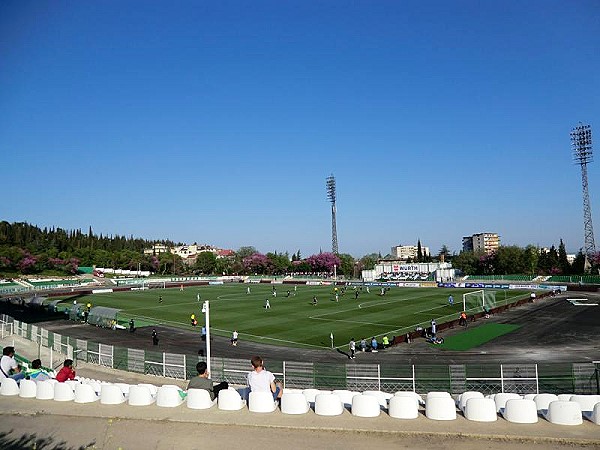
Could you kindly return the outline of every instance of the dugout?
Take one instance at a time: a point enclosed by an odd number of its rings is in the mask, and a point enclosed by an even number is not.
[[[84,306],[80,304],[74,303],[68,310],[68,314],[69,320],[76,321],[80,321],[83,315],[83,310]]]
[[[113,328],[113,323],[116,324],[117,316],[119,309],[99,306],[91,308],[88,318],[88,324],[94,325],[106,328]]]
[[[35,297],[28,299],[30,300],[25,302],[29,307],[40,308],[42,307],[44,302],[48,298],[39,296],[33,296]]]

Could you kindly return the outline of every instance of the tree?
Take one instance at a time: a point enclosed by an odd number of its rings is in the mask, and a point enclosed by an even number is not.
[[[561,273],[567,275],[571,273],[571,266],[568,261],[565,246],[562,239],[560,241],[558,251],[558,267],[561,271]]]
[[[270,272],[271,268],[270,260],[264,255],[257,252],[243,259],[243,265],[246,272],[249,273],[266,274]]]
[[[195,264],[194,263],[194,268],[198,270],[204,274],[213,274],[217,265],[217,259],[214,253],[207,251],[203,251],[205,252],[200,252],[197,256]]]
[[[381,256],[376,253],[370,253],[372,254],[365,255],[361,258],[360,259],[361,267],[362,265],[362,270],[373,270],[375,266],[380,258],[380,257]]]
[[[339,254],[338,256],[340,260],[340,264],[339,266],[338,273],[345,275],[347,277],[353,277],[355,266],[354,268],[355,260],[351,255],[347,254]]]
[[[332,253],[324,252],[326,253],[320,253],[316,255],[313,255],[307,258],[306,261],[311,267],[312,271],[319,272],[333,272],[334,266],[340,267],[341,263],[340,258],[336,255]]]
[[[471,251],[466,252],[462,252],[453,258],[453,267],[461,271],[467,275],[473,275],[478,273],[479,263],[479,256]]]
[[[266,255],[270,262],[270,266],[274,274],[284,274],[289,270],[290,266],[290,262],[289,257],[287,253],[282,254],[275,252],[273,253],[268,253]]]
[[[538,248],[532,245],[528,245],[523,254],[523,264],[526,269],[525,273],[527,273],[533,276],[536,274],[536,270],[538,266],[538,262],[540,254]]]
[[[423,261],[423,254],[420,239],[418,239],[417,248],[417,262],[419,262],[419,263]]]
[[[582,251],[581,249],[580,249],[575,258],[572,265],[572,273],[580,275],[584,274],[585,270],[585,256]]]
[[[443,245],[439,252],[438,251],[438,255],[440,262],[442,259],[446,262],[449,262],[451,258],[451,254],[449,249],[447,245],[443,243]]]

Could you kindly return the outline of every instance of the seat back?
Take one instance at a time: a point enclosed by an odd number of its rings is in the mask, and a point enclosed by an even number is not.
[[[150,405],[154,403],[155,399],[152,395],[150,389],[145,385],[131,385],[129,391],[128,404],[132,406],[146,406]]]
[[[157,392],[156,401],[156,405],[162,407],[176,407],[182,404],[184,400],[180,394],[180,390],[178,386],[170,385],[164,385],[159,388]]]
[[[414,397],[410,396],[398,396],[394,395],[389,401],[388,413],[391,417],[401,419],[416,419],[418,416],[418,401]]]
[[[398,391],[394,393],[394,396],[405,397],[410,397],[414,399],[419,404],[424,406],[425,402],[421,396],[415,392],[411,391]]]
[[[538,415],[535,401],[519,398],[517,399],[507,399],[503,412],[503,417],[510,422],[515,423],[538,423]]]
[[[533,399],[535,401],[538,412],[545,410],[547,410],[550,403],[558,400],[558,396],[554,394],[546,393],[541,393],[536,395]]]
[[[211,408],[216,402],[210,399],[210,395],[208,391],[204,389],[198,389],[192,388],[187,390],[186,406],[191,409],[198,409],[198,410]]]
[[[498,420],[495,401],[493,399],[480,397],[471,397],[466,402],[464,408],[464,415],[466,419],[479,422],[493,422]]]
[[[99,400],[99,396],[96,393],[91,385],[87,384],[79,384],[75,386],[74,399],[74,403],[92,403]]]
[[[394,395],[380,391],[368,390],[361,392],[365,395],[368,395],[376,397],[381,407],[386,408],[388,407],[388,400]]]
[[[281,409],[282,413],[287,414],[306,414],[310,408],[309,403],[306,398],[302,392],[287,392],[285,390],[280,400],[281,404]]]
[[[221,410],[239,410],[244,408],[245,404],[240,395],[235,389],[230,388],[220,390],[218,396],[218,408]]]
[[[55,380],[44,380],[46,381],[37,382],[36,391],[36,399],[41,400],[52,400],[54,397],[54,387],[59,383],[54,383]]]
[[[570,401],[577,402],[580,406],[582,411],[592,411],[596,404],[600,402],[600,395],[574,395],[570,397]]]
[[[322,393],[316,395],[315,400],[315,414],[322,416],[334,416],[341,415],[344,410],[344,405],[341,400],[339,396],[333,393]]]
[[[476,391],[466,391],[460,395],[458,400],[457,405],[459,409],[460,410],[464,412],[465,410],[466,404],[469,399],[474,398],[484,398],[484,397],[483,393]]]
[[[70,384],[62,383],[57,383],[54,388],[54,401],[73,401],[75,397],[73,389]]]
[[[338,396],[343,404],[348,407],[350,407],[352,403],[352,398],[356,395],[361,393],[359,392],[347,390],[333,390],[332,393]]]
[[[351,409],[352,415],[360,417],[378,417],[380,414],[380,406],[379,402],[377,398],[369,395],[360,394],[356,395],[352,398],[352,405]]]
[[[456,420],[456,406],[454,400],[449,396],[435,396],[431,397],[428,395],[425,408],[427,418],[435,420]]]
[[[275,411],[277,404],[274,400],[272,392],[262,392],[250,391],[249,396],[248,406],[250,412],[263,413],[267,413]]]
[[[494,400],[496,405],[497,412],[500,412],[501,409],[505,408],[506,403],[508,400],[515,399],[522,399],[522,398],[519,394],[513,393],[498,393],[494,396]]]
[[[580,404],[574,401],[563,401],[558,400],[551,402],[548,406],[548,410],[544,417],[553,424],[566,425],[581,425],[583,421],[582,413]]]
[[[100,401],[101,404],[111,405],[120,404],[125,402],[125,398],[121,390],[118,386],[111,384],[102,384],[101,388]]]
[[[32,380],[23,379],[20,383],[20,389],[19,396],[23,398],[35,398],[37,391],[37,383]]]
[[[5,378],[1,380],[0,395],[7,396],[14,396],[19,395],[19,387],[17,383],[14,379],[10,378]]]

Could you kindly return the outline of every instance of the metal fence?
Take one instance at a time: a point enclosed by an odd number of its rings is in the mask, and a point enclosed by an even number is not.
[[[500,392],[511,392],[521,394],[545,392],[551,393],[600,394],[599,365],[594,363],[495,364],[437,365],[409,365],[396,363],[382,364],[361,364],[273,361],[269,360],[268,370],[283,380],[284,386],[291,388],[345,389],[354,391],[377,390],[392,392],[403,390],[424,393],[432,391],[446,391],[456,395],[471,390],[488,394]],[[206,357],[195,355],[189,355],[124,348],[73,338],[49,331],[35,325],[14,320],[8,316],[0,316],[0,330],[3,337],[13,333],[73,359],[119,370],[178,379],[187,379],[195,375],[195,365]],[[213,357],[211,361],[211,379],[220,381],[224,380],[234,385],[245,385],[251,362],[245,360]]]

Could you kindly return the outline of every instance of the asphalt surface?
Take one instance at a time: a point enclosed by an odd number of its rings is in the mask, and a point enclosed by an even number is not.
[[[600,306],[576,306],[567,300],[571,298],[588,299],[592,303],[600,303],[600,293],[566,292],[555,297],[548,297],[508,309],[487,319],[481,319],[469,323],[469,328],[492,322],[522,325],[518,330],[467,351],[448,351],[425,342],[423,338],[414,339],[410,344],[402,343],[377,353],[357,352],[355,364],[374,363],[433,364],[502,363],[585,362],[600,361],[600,348],[598,341],[600,326]],[[191,327],[187,330],[158,326],[154,327],[159,335],[159,345],[153,346],[151,335],[153,327],[138,328],[134,333],[124,330],[111,330],[64,320],[41,321],[38,325],[51,331],[76,338],[122,347],[174,353],[197,354],[205,351],[205,345],[200,338],[200,327]],[[341,345],[339,349],[308,349],[281,347],[244,340],[242,333],[237,347],[231,346],[228,337],[211,336],[211,353],[213,357],[245,359],[257,354],[266,359],[279,361],[348,362],[347,344]],[[448,329],[440,327],[439,336],[446,337],[463,331],[462,326]]]

